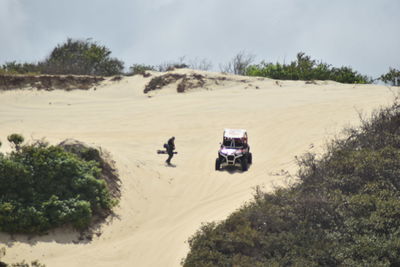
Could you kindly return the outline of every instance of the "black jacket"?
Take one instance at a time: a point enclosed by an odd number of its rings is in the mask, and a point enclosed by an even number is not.
[[[168,144],[167,142],[168,146],[167,151],[171,151],[172,152],[175,148],[174,140],[175,139],[171,138],[168,140]]]

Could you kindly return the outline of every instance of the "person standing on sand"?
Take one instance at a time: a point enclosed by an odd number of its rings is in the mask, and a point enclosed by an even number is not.
[[[172,158],[174,153],[173,153],[175,149],[175,146],[174,142],[175,138],[174,136],[172,137],[168,140],[166,148],[167,150],[168,155],[169,155],[167,160],[166,161],[166,162],[169,166],[171,164],[170,162]]]

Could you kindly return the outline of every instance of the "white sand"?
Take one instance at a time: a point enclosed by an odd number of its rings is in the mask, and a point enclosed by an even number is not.
[[[32,90],[0,92],[0,139],[3,143],[2,152],[9,151],[6,138],[11,133],[21,133],[29,140],[45,137],[53,145],[67,138],[72,138],[102,147],[110,152],[116,162],[122,183],[122,197],[116,212],[119,217],[101,226],[102,235],[89,242],[75,244],[78,235],[70,231],[52,231],[49,235],[31,238],[0,234],[0,242],[7,245],[6,262],[37,259],[48,266],[177,266],[188,251],[187,239],[205,222],[223,219],[246,202],[252,199],[255,186],[259,185],[268,191],[287,182],[285,178],[275,174],[285,169],[295,175],[296,167],[294,157],[308,151],[320,152],[325,142],[339,133],[344,126],[359,124],[358,111],[367,114],[382,105],[389,105],[393,99],[392,93],[386,86],[366,85],[345,85],[332,82],[320,82],[316,85],[297,82],[229,76],[226,81],[209,81],[206,85],[207,89],[197,89],[181,94],[176,93],[176,85],[149,94],[151,98],[143,94],[144,85],[151,79],[136,76],[125,78],[119,82],[105,82],[95,90],[66,92],[56,91],[49,92]],[[247,128],[254,161],[248,172],[214,171],[214,164],[224,128]],[[166,156],[155,153],[170,136],[175,136],[178,155],[171,160],[177,167],[167,167],[164,163]],[[200,72],[212,78],[223,74]],[[191,70],[179,70],[180,74]]]

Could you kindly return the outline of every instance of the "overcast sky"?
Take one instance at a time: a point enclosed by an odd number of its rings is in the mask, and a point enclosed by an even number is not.
[[[241,51],[256,55],[255,64],[263,60],[270,62],[289,62],[295,58],[297,52],[302,51],[316,59],[337,66],[350,66],[361,73],[376,77],[388,71],[389,67],[400,68],[400,0],[394,0],[146,0],[0,0],[0,64],[10,61],[27,62],[36,62],[45,59],[56,45],[64,42],[68,37],[79,39],[90,38],[112,50],[112,56],[124,61],[127,68],[135,63],[156,65],[177,60],[185,55],[187,61],[206,59],[213,63],[213,70],[219,70],[219,64],[225,64]]]

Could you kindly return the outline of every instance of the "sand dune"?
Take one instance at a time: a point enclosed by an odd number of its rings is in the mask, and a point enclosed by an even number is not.
[[[160,90],[143,94],[144,86],[152,79],[139,76],[127,77],[115,82],[108,80],[101,83],[95,90],[53,91],[21,90],[0,92],[0,138],[3,142],[2,152],[8,151],[6,136],[14,132],[21,133],[28,139],[39,139],[44,137],[53,145],[67,138],[72,138],[102,147],[110,152],[117,165],[122,183],[122,197],[115,214],[119,215],[101,226],[101,235],[97,236],[90,242],[76,242],[79,236],[72,231],[54,231],[44,236],[30,238],[0,234],[0,241],[8,246],[5,262],[13,262],[23,259],[38,259],[48,266],[177,266],[188,251],[187,239],[205,222],[223,219],[233,211],[252,198],[255,186],[260,185],[266,190],[285,185],[288,180],[278,175],[283,169],[295,174],[296,168],[294,157],[308,151],[320,152],[325,142],[339,133],[344,126],[358,124],[358,112],[366,114],[382,105],[389,105],[393,99],[393,93],[386,86],[368,85],[345,85],[332,82],[317,82],[311,85],[301,81],[284,81],[224,75],[219,73],[195,72],[204,76],[206,81],[202,88],[191,89],[184,93],[176,93],[177,83],[173,83]],[[234,171],[214,171],[214,164],[224,128],[247,128],[254,161],[248,172]],[[167,167],[164,163],[166,156],[155,153],[170,136],[175,136],[178,155],[171,160],[177,167]],[[191,75],[192,70],[179,70],[174,73]]]

